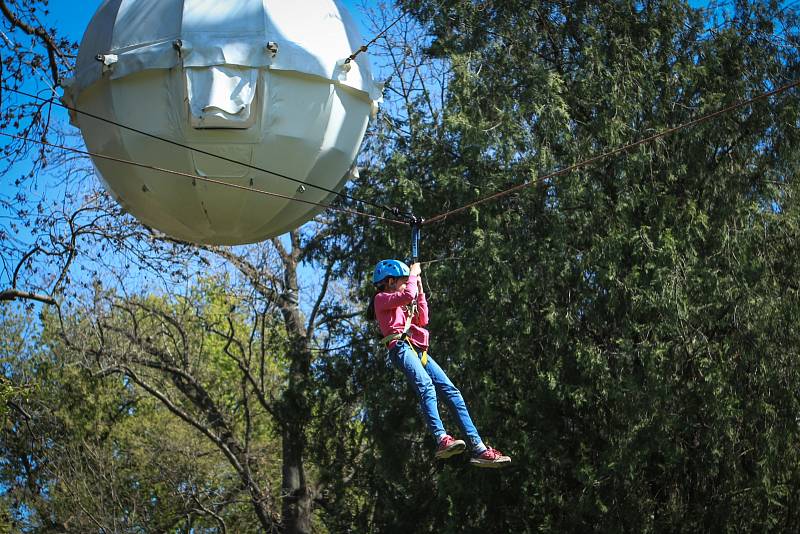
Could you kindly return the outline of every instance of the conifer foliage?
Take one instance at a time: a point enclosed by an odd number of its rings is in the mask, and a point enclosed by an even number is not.
[[[798,312],[798,176],[800,96],[796,89],[633,150],[424,227],[423,259],[449,259],[428,266],[434,356],[444,363],[464,394],[486,440],[514,457],[514,467],[502,473],[475,472],[457,462],[433,472],[424,469],[432,446],[422,432],[413,399],[396,395],[397,380],[369,399],[377,413],[375,434],[395,436],[395,442],[379,442],[372,476],[365,481],[385,505],[376,513],[380,531],[495,532],[789,532],[797,523],[800,506]],[[512,1],[410,1],[403,4],[430,31],[427,53],[450,66],[444,83],[433,85],[445,95],[434,121],[424,98],[404,100],[405,129],[391,128],[383,140],[397,149],[376,173],[385,181],[385,201],[413,205],[419,215],[430,216],[686,122],[800,78],[797,12],[776,2],[738,1],[696,9],[681,1]],[[379,227],[368,242],[369,260],[401,253],[408,238]]]

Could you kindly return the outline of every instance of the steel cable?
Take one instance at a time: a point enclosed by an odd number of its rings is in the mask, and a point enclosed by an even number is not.
[[[442,221],[448,217],[476,206],[496,200],[515,192],[540,183],[555,177],[569,173],[597,162],[630,150],[658,139],[705,122],[763,99],[780,94],[800,85],[800,80],[796,80],[770,91],[763,93],[755,97],[734,104],[680,125],[662,131],[650,136],[615,149],[598,155],[540,177],[535,180],[531,180],[502,191],[485,196],[458,208],[453,209],[427,219],[421,224],[430,225]]]
[[[24,137],[0,131],[0,136],[37,144],[74,153],[98,158],[169,174],[226,187],[279,198],[291,201],[312,205],[326,209],[373,219],[394,224],[408,226],[408,222],[388,218],[360,211],[336,207],[329,204],[324,204],[254,188],[231,183],[210,178],[133,161],[96,153],[72,147]]]
[[[266,169],[194,147],[129,126],[65,104],[54,98],[46,98],[4,85],[3,89],[25,97],[53,104],[68,110],[136,133],[163,142],[224,161],[269,174],[297,183],[305,187],[310,187],[327,192],[354,202],[364,204],[377,209],[397,213],[397,209],[361,199],[327,188],[300,180],[287,175]]]

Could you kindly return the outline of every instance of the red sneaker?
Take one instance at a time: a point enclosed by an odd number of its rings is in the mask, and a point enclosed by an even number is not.
[[[449,435],[445,435],[439,442],[438,446],[435,453],[435,457],[438,459],[445,459],[464,452],[466,445],[463,440],[457,440]]]
[[[488,447],[484,452],[479,455],[474,456],[470,459],[470,463],[476,467],[499,468],[510,465],[512,459],[508,456],[504,455],[499,451],[490,447]]]

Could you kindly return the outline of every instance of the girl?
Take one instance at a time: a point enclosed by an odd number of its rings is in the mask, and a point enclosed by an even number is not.
[[[367,313],[370,319],[377,319],[393,365],[401,369],[419,397],[422,410],[429,429],[438,444],[435,454],[435,458],[446,458],[462,453],[466,447],[465,442],[447,435],[438,412],[436,392],[443,396],[457,419],[460,429],[469,440],[472,452],[471,464],[480,467],[503,467],[510,464],[511,458],[483,443],[471,419],[461,394],[438,364],[427,353],[429,342],[429,332],[424,328],[428,323],[428,306],[420,278],[421,270],[419,263],[412,264],[410,268],[403,262],[396,260],[383,260],[377,264],[372,279],[378,291],[372,300]]]

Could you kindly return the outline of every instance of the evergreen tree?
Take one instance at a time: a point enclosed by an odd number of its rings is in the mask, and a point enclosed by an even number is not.
[[[433,351],[460,387],[486,440],[514,456],[514,467],[502,473],[472,471],[457,461],[440,468],[431,465],[432,444],[397,371],[387,368],[366,397],[376,452],[364,464],[370,475],[362,479],[379,503],[377,513],[360,516],[361,526],[388,532],[621,532],[792,531],[799,507],[798,390],[797,193],[800,106],[796,89],[645,145],[424,227],[423,259],[458,258],[430,265]],[[683,1],[619,2],[404,2],[432,35],[426,52],[449,65],[441,110],[433,117],[422,99],[405,101],[404,131],[388,128],[381,141],[394,144],[391,155],[364,175],[383,203],[413,206],[417,214],[429,216],[538,177],[799,79],[797,13],[776,3],[750,0],[696,10]],[[407,237],[383,226],[369,232],[357,271],[366,273],[377,259],[406,255]]]

